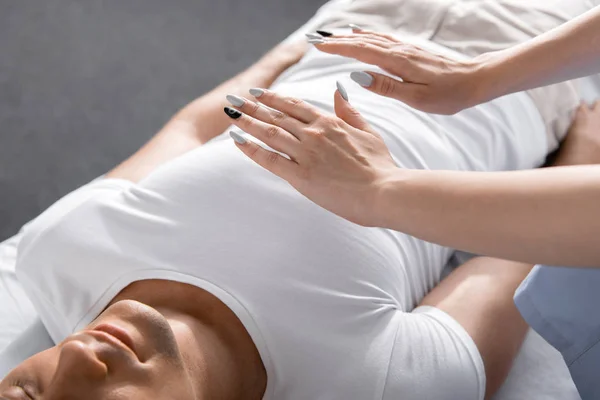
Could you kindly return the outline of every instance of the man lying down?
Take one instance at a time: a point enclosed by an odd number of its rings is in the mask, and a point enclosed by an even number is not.
[[[460,267],[440,284],[442,269],[454,251],[397,232],[354,225],[314,205],[281,180],[252,162],[236,148],[226,129],[236,112],[222,113],[226,93],[242,112],[248,126],[274,133],[270,123],[287,117],[272,109],[283,108],[301,124],[303,115],[338,124],[351,124],[357,116],[335,88],[336,79],[348,83],[347,74],[367,68],[356,61],[328,55],[293,44],[279,46],[241,74],[185,107],[143,148],[104,177],[60,199],[29,226],[18,249],[17,274],[57,346],[27,359],[0,382],[0,397],[8,399],[293,399],[479,399],[491,396],[503,382],[527,329],[512,303],[513,293],[532,266],[489,258],[476,258]],[[350,102],[386,142],[399,167],[478,170],[530,168],[540,165],[550,148],[547,127],[530,97],[523,93],[506,97],[453,116],[436,116],[418,112],[399,103],[347,83]],[[268,90],[251,91],[260,98],[247,95],[250,87],[272,87]],[[261,98],[273,108],[256,106]]]

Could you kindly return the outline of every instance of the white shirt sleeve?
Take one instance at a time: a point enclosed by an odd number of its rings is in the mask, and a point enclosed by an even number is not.
[[[475,344],[462,326],[446,313],[434,307],[419,307],[411,313],[400,312],[397,319],[398,327],[389,367],[389,371],[383,398],[385,400],[484,400],[486,380],[483,361]]]
[[[31,242],[50,226],[82,204],[92,198],[101,196],[107,193],[116,193],[135,185],[133,182],[118,178],[106,178],[100,177],[80,187],[61,198],[49,207],[37,217],[25,225],[22,229],[22,236],[18,244],[18,254],[22,253],[28,247]]]

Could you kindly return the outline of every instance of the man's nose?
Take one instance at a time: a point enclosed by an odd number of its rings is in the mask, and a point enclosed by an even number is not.
[[[55,378],[64,382],[65,378],[68,382],[72,378],[77,378],[79,381],[104,379],[108,372],[107,365],[100,361],[91,346],[83,342],[74,340],[63,344],[61,350]]]

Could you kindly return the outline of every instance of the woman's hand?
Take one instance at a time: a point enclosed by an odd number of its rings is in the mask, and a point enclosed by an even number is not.
[[[377,65],[385,71],[400,78],[400,80],[372,72],[355,72],[350,76],[360,85],[378,94],[396,99],[422,111],[440,114],[452,114],[489,100],[493,97],[491,85],[488,84],[488,66],[493,64],[495,52],[471,60],[459,61],[440,55],[433,54],[414,45],[403,42],[390,35],[363,30],[354,30],[352,34],[331,36],[311,41],[320,51],[357,59],[368,64]]]
[[[231,134],[237,145],[247,156],[266,169],[286,180],[301,193],[319,205],[353,222],[363,225],[375,225],[376,196],[383,182],[398,169],[380,135],[373,131],[356,110],[347,102],[338,90],[335,95],[335,115],[326,114],[301,100],[279,96],[273,92],[262,89],[252,89],[251,93],[267,108],[255,102],[235,96],[227,96],[230,101],[240,112],[233,108],[225,107],[225,111],[233,120],[233,124],[276,150],[289,156],[290,160],[275,152],[269,151],[233,132]]]

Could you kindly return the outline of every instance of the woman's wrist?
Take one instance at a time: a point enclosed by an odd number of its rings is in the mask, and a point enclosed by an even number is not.
[[[398,210],[402,209],[402,195],[408,181],[412,178],[414,171],[401,168],[395,168],[384,175],[375,185],[373,192],[372,204],[370,208],[373,212],[370,218],[372,222],[367,225],[384,228],[393,229],[397,229],[400,221],[396,221],[399,216]]]
[[[472,70],[473,68],[472,77],[475,81],[475,85],[473,105],[484,103],[509,93],[512,86],[511,78],[512,74],[506,74],[506,54],[502,51],[497,52],[485,53],[473,59]]]

